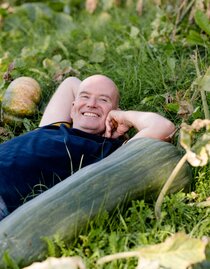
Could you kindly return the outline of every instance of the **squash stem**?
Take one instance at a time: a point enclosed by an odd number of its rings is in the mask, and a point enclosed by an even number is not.
[[[160,219],[161,215],[161,206],[163,202],[164,196],[165,196],[167,192],[174,180],[180,170],[186,161],[187,159],[187,153],[185,153],[185,154],[180,160],[165,183],[161,191],[155,204],[155,213],[156,219]]]

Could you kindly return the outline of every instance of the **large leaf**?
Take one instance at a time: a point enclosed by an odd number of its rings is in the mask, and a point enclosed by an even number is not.
[[[67,14],[55,12],[54,14],[53,21],[55,28],[55,30],[62,34],[70,34],[72,30],[76,29],[75,25],[72,19],[72,17]]]
[[[149,260],[158,260],[161,266],[165,268],[175,269],[179,268],[180,269],[185,269],[191,265],[205,260],[205,251],[206,243],[199,239],[191,238],[183,233],[178,233],[173,236],[169,238],[163,243],[139,249],[139,256]]]
[[[84,269],[86,268],[81,258],[79,257],[65,257],[57,258],[51,257],[42,262],[37,262],[27,267],[23,268],[24,269],[57,269],[55,268],[64,269]]]
[[[201,90],[207,91],[210,92],[210,67],[209,67],[206,72],[204,76],[202,78],[200,82]]]
[[[201,10],[197,10],[195,14],[195,20],[197,25],[205,32],[210,36],[210,22],[208,18]]]
[[[203,166],[207,164],[210,156],[210,120],[206,119],[204,120],[199,119],[195,120],[191,126],[184,123],[183,122],[182,127],[180,131],[180,142],[183,148],[186,150],[187,154],[187,159],[189,163],[193,166],[197,167],[198,166]],[[194,133],[199,133],[197,132],[201,130],[205,127],[206,131],[194,142]]]
[[[104,61],[105,59],[105,52],[106,52],[105,48],[105,44],[102,42],[95,42],[95,43],[90,39],[85,39],[85,40],[81,42],[78,46],[78,53],[82,56],[89,58],[89,61],[93,63],[100,63]]]
[[[204,40],[208,38],[207,37],[206,35],[202,35],[196,31],[192,30],[190,30],[188,35],[186,39],[189,44],[196,45],[205,46],[205,45],[207,41],[208,40]]]
[[[93,48],[93,41],[90,39],[86,39],[84,40],[80,43],[79,43],[77,47],[79,55],[86,57],[90,57],[88,56],[91,55]]]
[[[89,58],[90,62],[99,63],[103,62],[105,59],[105,46],[103,42],[98,42],[94,43],[92,52]]]
[[[56,35],[60,34],[61,36],[66,35],[72,31],[75,27],[72,19],[69,15],[59,12],[54,11],[44,3],[38,3],[27,3],[15,8],[14,13],[9,15],[4,22],[4,30],[11,32],[13,29],[16,33],[17,30],[24,33],[26,35],[30,35],[35,37],[33,38],[39,39],[40,37],[50,33],[56,33]]]

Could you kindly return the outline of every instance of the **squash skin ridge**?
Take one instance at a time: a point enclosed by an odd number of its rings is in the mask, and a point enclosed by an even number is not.
[[[106,158],[96,163],[85,167],[66,179],[20,207],[0,222],[0,254],[1,258],[6,250],[13,259],[18,263],[24,266],[29,264],[35,261],[43,259],[47,251],[46,246],[41,237],[47,237],[52,238],[55,234],[59,234],[60,238],[69,241],[73,240],[89,221],[102,210],[111,211],[124,202],[142,198],[153,199],[156,197],[164,183],[181,157],[181,154],[175,146],[169,143],[149,138],[138,138],[122,146]],[[187,186],[191,179],[191,170],[187,163],[179,173],[178,178],[171,188],[171,192],[177,191]],[[0,268],[4,264],[1,259]]]

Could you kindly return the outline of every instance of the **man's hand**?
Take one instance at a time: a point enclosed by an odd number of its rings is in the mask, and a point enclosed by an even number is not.
[[[111,110],[108,115],[105,123],[106,127],[105,133],[104,136],[108,138],[113,138],[115,139],[123,135],[132,127],[132,123],[127,120],[126,119],[125,115],[126,111],[116,110]]]

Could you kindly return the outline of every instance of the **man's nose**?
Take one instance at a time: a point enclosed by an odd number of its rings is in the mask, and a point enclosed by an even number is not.
[[[97,106],[97,102],[96,98],[89,98],[87,104],[87,106],[92,107],[96,107]]]

